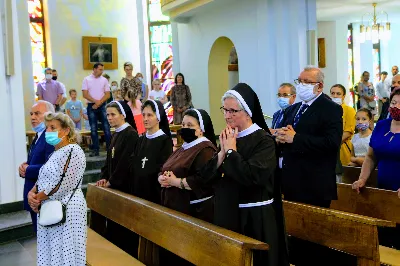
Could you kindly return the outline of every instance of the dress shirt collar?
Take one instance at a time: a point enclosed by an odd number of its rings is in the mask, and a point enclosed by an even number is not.
[[[303,101],[302,102],[302,106],[304,104],[308,104],[306,105],[311,106],[315,100],[319,98],[323,93],[322,92],[313,99],[307,102]]]

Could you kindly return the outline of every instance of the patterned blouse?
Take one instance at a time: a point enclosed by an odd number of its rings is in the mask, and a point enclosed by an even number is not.
[[[121,96],[124,100],[126,92],[130,89],[137,90],[138,92],[138,93],[142,91],[142,83],[138,78],[134,77],[131,79],[127,79],[125,76],[123,79],[122,77],[120,84],[121,92]]]

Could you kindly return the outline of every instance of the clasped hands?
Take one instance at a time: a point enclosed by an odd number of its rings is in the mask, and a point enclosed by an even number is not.
[[[291,125],[288,125],[288,126],[277,129],[274,134],[276,137],[276,141],[279,143],[293,143],[294,137],[296,133]]]
[[[92,108],[95,109],[99,108],[102,104],[103,103],[99,100],[96,100],[93,105]]]
[[[225,156],[227,151],[229,150],[233,150],[235,151],[237,150],[236,141],[238,134],[238,128],[232,128],[231,126],[227,125],[225,129],[223,129],[219,137],[221,151],[219,151]]]
[[[28,203],[34,212],[37,213],[39,212],[39,207],[41,203],[41,201],[37,198],[37,194],[31,191],[28,194]]]
[[[29,165],[25,162],[20,165],[18,171],[19,169],[19,175],[24,178],[26,174],[26,170]]]
[[[178,186],[177,183],[178,185],[180,181],[179,180],[172,171],[163,171],[165,172],[158,177],[158,181],[162,187],[168,188],[172,186]]]

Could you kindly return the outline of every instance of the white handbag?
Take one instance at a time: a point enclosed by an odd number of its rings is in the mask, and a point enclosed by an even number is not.
[[[66,209],[69,202],[78,188],[81,181],[83,177],[82,177],[73,191],[69,199],[65,205],[61,201],[55,200],[49,200],[40,206],[39,216],[38,220],[38,224],[44,227],[49,227],[58,225],[63,224],[66,220]],[[72,148],[71,151],[66,162],[63,173],[59,182],[55,187],[48,195],[49,196],[55,193],[54,189],[58,189],[62,182],[65,176],[66,172],[68,168],[72,153]]]

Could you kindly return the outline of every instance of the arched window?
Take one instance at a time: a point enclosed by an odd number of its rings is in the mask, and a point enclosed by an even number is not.
[[[33,71],[33,75],[36,89],[38,82],[44,79],[44,74],[43,69],[47,66],[45,34],[44,19],[43,8],[43,4],[42,0],[28,0],[28,9],[30,21],[30,34],[32,53]]]
[[[161,79],[162,83],[162,88],[167,92],[173,84],[174,79],[174,75],[172,71],[173,60],[172,47],[172,32],[169,17],[162,14],[160,0],[148,0],[148,13],[149,23],[150,45],[150,51],[152,79]]]

